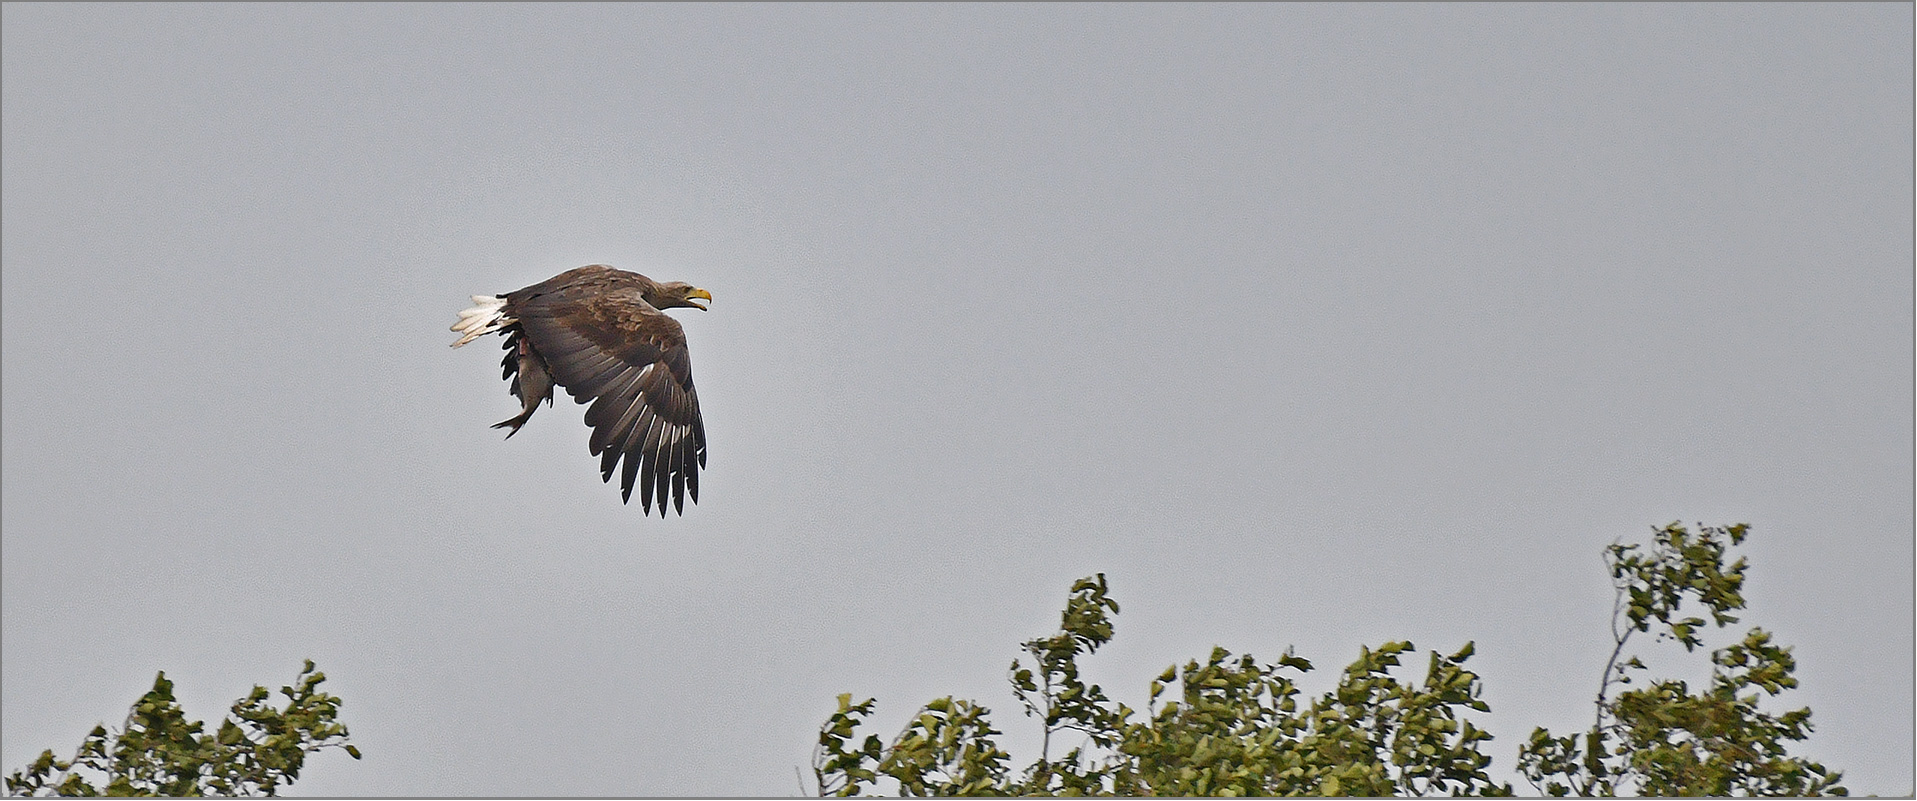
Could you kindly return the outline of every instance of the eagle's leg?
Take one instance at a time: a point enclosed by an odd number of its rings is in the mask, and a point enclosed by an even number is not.
[[[512,375],[512,393],[521,399],[523,409],[519,415],[494,425],[493,428],[512,427],[506,438],[511,437],[532,416],[541,401],[550,402],[550,395],[553,384],[550,374],[542,358],[531,348],[522,333],[515,329],[507,343],[512,350],[507,356],[507,372]]]

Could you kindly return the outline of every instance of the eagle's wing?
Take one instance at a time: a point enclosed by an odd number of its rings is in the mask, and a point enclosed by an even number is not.
[[[542,293],[540,285],[508,295],[508,308],[528,342],[546,364],[554,382],[566,388],[577,403],[591,403],[584,420],[592,428],[591,453],[602,458],[602,479],[608,481],[623,457],[622,498],[628,501],[637,478],[643,507],[649,515],[654,497],[664,517],[668,489],[676,511],[683,512],[685,494],[698,501],[698,472],[705,462],[705,435],[683,330],[677,320],[647,304],[631,287],[591,282],[600,286],[573,285]]]

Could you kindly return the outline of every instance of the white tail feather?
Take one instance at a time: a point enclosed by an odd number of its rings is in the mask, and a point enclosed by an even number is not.
[[[450,346],[456,348],[468,343],[479,337],[499,330],[517,321],[505,315],[502,311],[506,301],[503,297],[476,295],[471,297],[477,306],[458,312],[460,320],[451,326],[450,330],[463,333],[463,337]]]

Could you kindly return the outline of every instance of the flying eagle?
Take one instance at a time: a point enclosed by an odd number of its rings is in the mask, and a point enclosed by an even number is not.
[[[451,330],[463,334],[455,349],[493,331],[505,334],[503,374],[523,408],[519,414],[492,427],[510,427],[508,439],[528,420],[543,399],[550,406],[552,385],[563,386],[578,404],[591,403],[584,420],[592,429],[591,454],[601,457],[602,480],[609,482],[622,457],[622,502],[629,502],[637,478],[642,505],[649,516],[654,499],[663,518],[669,490],[675,511],[682,514],[686,494],[698,502],[698,472],[706,462],[705,433],[692,378],[685,335],[680,323],[660,310],[679,307],[706,308],[693,299],[713,300],[709,291],[681,282],[661,283],[639,274],[596,264],[567,271],[545,281],[501,296],[473,295],[476,305],[461,312]]]

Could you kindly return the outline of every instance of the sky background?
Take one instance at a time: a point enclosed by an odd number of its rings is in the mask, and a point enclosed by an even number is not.
[[[278,688],[316,659],[365,759],[329,752],[312,761],[291,794],[792,794],[837,693],[880,699],[873,731],[887,737],[924,701],[953,693],[988,705],[1021,766],[1038,743],[1004,681],[1019,641],[1053,632],[1069,583],[1102,570],[1122,608],[1114,643],[1087,662],[1087,675],[1136,708],[1159,670],[1221,646],[1275,660],[1289,645],[1321,667],[1302,684],[1321,693],[1361,646],[1398,638],[1448,652],[1475,639],[1500,776],[1533,726],[1586,727],[1608,642],[1611,595],[1600,551],[1670,521],[1752,524],[1746,619],[1794,647],[1803,686],[1770,709],[1813,708],[1817,734],[1795,750],[1845,772],[1852,793],[1908,794],[1913,786],[1913,6],[1909,4],[1355,6],[7,5],[3,21],[3,450],[0,769],[114,723],[164,669],[191,717],[216,719],[255,682]],[[562,398],[509,442],[487,426],[514,414],[494,342],[448,350],[469,295],[506,292],[595,261],[710,289],[711,311],[681,310],[710,439],[700,505],[650,520],[600,482],[579,407]],[[1696,678],[1705,657],[1644,647],[1657,673]]]

